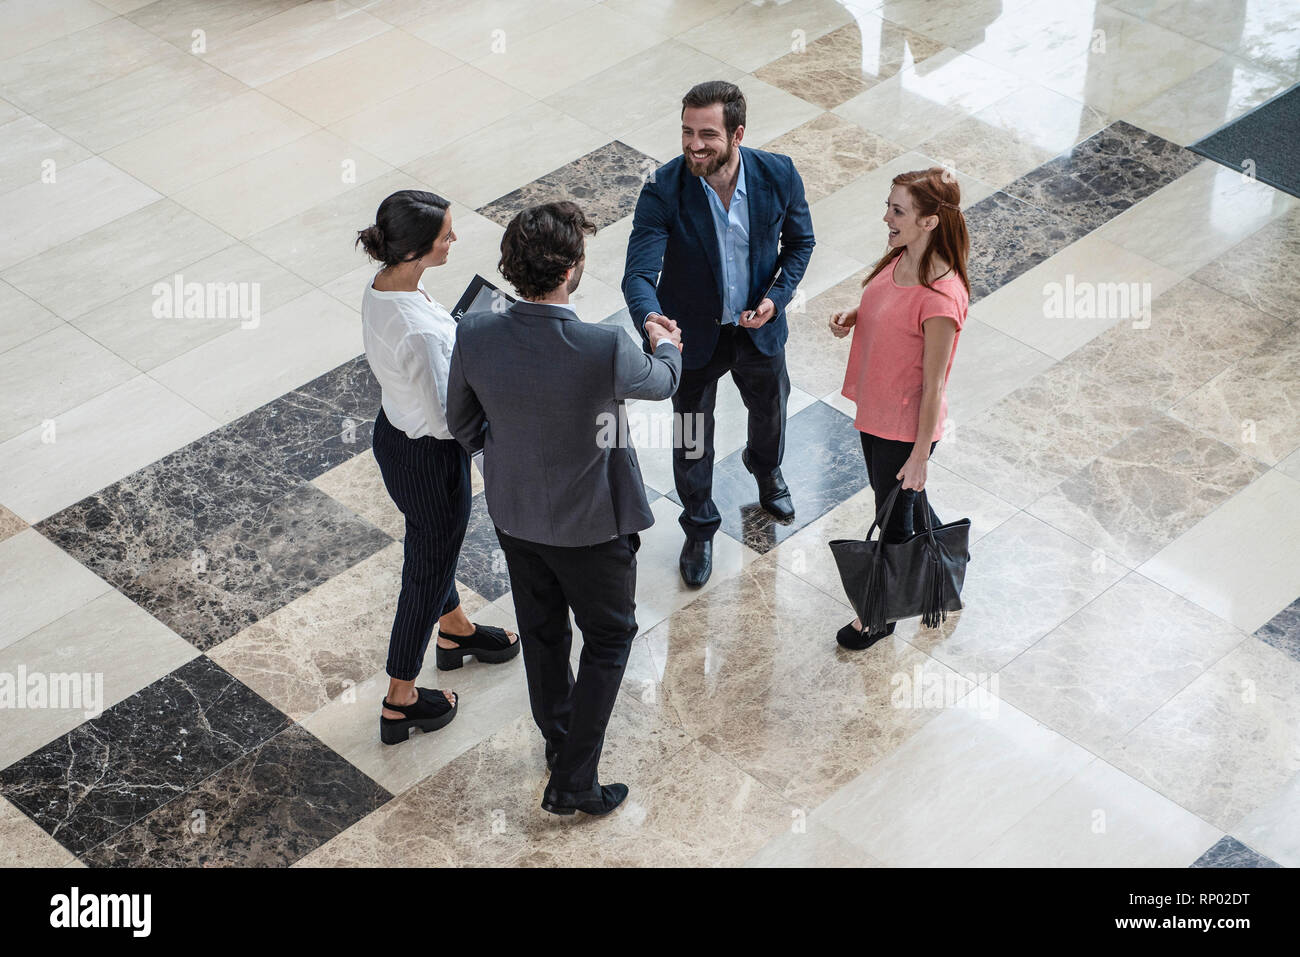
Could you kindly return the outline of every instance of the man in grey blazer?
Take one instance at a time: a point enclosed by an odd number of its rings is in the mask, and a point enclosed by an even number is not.
[[[665,399],[676,391],[682,367],[680,334],[672,321],[648,323],[649,355],[620,327],[582,322],[568,302],[582,275],[586,235],[596,230],[574,203],[561,202],[532,207],[516,215],[502,236],[500,270],[522,298],[503,312],[468,313],[460,322],[450,368],[447,405],[450,432],[472,453],[482,449],[486,503],[508,566],[534,718],[543,735],[551,774],[541,807],[556,814],[607,814],[627,797],[625,784],[601,785],[596,773],[604,735],[637,630],[634,602],[638,532],[653,524],[636,456],[626,434],[625,399]],[[571,645],[570,608],[584,639],[576,681],[569,664]]]

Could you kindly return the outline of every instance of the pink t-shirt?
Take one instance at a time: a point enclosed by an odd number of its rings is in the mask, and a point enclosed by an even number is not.
[[[937,316],[949,316],[956,322],[958,339],[966,318],[970,294],[956,274],[933,283],[939,293],[920,285],[900,286],[893,279],[899,256],[864,288],[853,333],[842,395],[857,403],[856,429],[882,438],[916,442],[923,383],[924,319]],[[947,411],[946,387],[933,440],[941,438]],[[956,351],[956,339],[944,377],[945,388]]]

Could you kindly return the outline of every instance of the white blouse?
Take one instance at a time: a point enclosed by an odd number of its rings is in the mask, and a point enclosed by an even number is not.
[[[448,310],[428,296],[421,281],[418,291],[381,291],[373,289],[373,279],[364,292],[362,304],[363,341],[367,360],[382,389],[382,407],[390,423],[413,439],[431,435],[440,439],[452,439],[446,416],[447,388],[450,361],[455,340],[456,324]]]

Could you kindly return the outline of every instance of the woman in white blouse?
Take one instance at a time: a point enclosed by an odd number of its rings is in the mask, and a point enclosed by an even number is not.
[[[382,389],[382,405],[374,426],[373,450],[388,492],[406,519],[402,584],[390,640],[387,669],[391,681],[381,711],[381,738],[386,745],[406,741],[412,728],[434,731],[453,720],[458,704],[456,693],[415,687],[435,621],[439,628],[435,662],[442,671],[460,667],[466,655],[491,664],[510,660],[520,651],[516,636],[500,628],[471,623],[461,608],[455,582],[458,557],[470,515],[471,483],[469,456],[448,431],[446,416],[447,379],[456,326],[449,312],[427,294],[420,279],[425,268],[444,265],[455,237],[448,201],[430,192],[404,189],[387,197],[379,207],[374,224],[359,232],[357,241],[371,258],[384,264],[366,287],[362,305],[363,336],[367,360]]]

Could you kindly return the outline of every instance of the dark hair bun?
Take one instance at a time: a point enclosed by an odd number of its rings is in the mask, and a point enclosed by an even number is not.
[[[377,225],[371,225],[359,232],[357,240],[371,259],[382,262],[387,260],[383,230]]]

